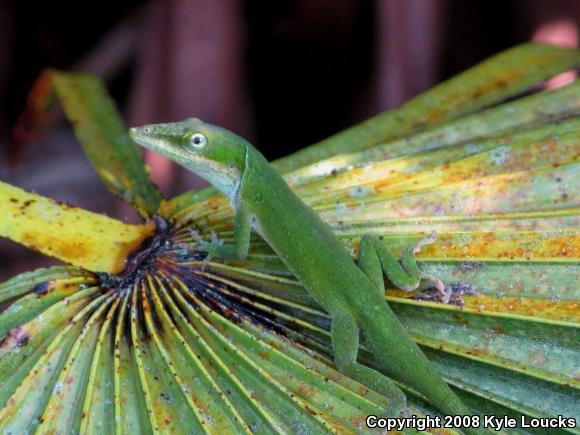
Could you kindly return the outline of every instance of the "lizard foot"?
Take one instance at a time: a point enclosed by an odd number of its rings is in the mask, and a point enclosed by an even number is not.
[[[197,230],[189,229],[189,233],[191,237],[195,242],[199,244],[204,242],[200,234]]]
[[[470,284],[463,282],[457,282],[444,287],[445,288],[443,292],[437,287],[431,287],[413,296],[412,299],[429,301],[460,306],[464,305],[463,295],[478,295],[479,293]]]
[[[198,231],[190,229],[189,232],[192,238],[196,243],[198,249],[205,252],[206,256],[203,258],[201,270],[204,271],[206,270],[209,263],[213,257],[209,252],[209,248],[213,243],[208,242],[202,239],[202,238]],[[212,242],[217,239],[217,235],[212,231]]]
[[[210,253],[207,253],[207,254],[203,260],[202,263],[201,271],[205,271],[207,268],[209,263],[213,257],[212,256]]]
[[[211,232],[211,244],[216,245],[223,245],[224,243],[224,241],[220,239],[219,238],[216,232],[212,229]]]
[[[432,231],[430,235],[427,237],[423,239],[416,242],[412,249],[415,254],[420,252],[422,246],[432,244],[436,241],[437,237],[437,233],[436,231]]]

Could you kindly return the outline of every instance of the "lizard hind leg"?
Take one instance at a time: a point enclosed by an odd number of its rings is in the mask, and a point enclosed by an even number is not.
[[[437,234],[434,230],[428,237],[420,240],[402,251],[401,256],[401,262],[403,266],[408,272],[409,274],[418,275],[426,281],[430,283],[431,287],[435,288],[439,295],[439,300],[445,304],[449,303],[452,292],[446,287],[442,280],[430,274],[424,273],[419,267],[415,255],[420,251],[422,246],[434,243],[437,238]]]
[[[374,245],[376,239],[369,235],[361,237],[359,252],[356,262],[358,266],[370,280],[378,291],[381,297],[383,297],[385,289],[382,267],[379,257],[376,252],[376,249]]]
[[[379,292],[383,295],[384,289],[383,272],[396,287],[405,291],[413,291],[419,288],[422,278],[437,290],[437,300],[448,304],[451,294],[441,279],[424,272],[419,268],[415,254],[419,252],[422,246],[436,242],[436,233],[432,232],[429,236],[403,249],[400,263],[377,238],[368,234],[361,238],[359,254],[357,261],[359,267],[373,283]]]
[[[364,235],[361,240],[358,260],[357,263],[361,269],[372,281],[377,289],[383,292],[384,288],[383,273],[386,275],[390,282],[398,288],[405,291],[413,291],[419,287],[422,274],[416,263],[414,256],[414,246],[406,249],[402,254],[401,263],[393,256],[380,240],[373,236],[369,235]]]
[[[358,363],[357,358],[359,346],[360,330],[354,317],[348,310],[344,309],[333,313],[331,329],[332,342],[336,365],[339,370],[367,387],[383,395],[389,400],[389,404],[385,410],[387,417],[396,417],[407,414],[406,398],[403,392],[397,387],[393,381],[381,373],[371,368]]]

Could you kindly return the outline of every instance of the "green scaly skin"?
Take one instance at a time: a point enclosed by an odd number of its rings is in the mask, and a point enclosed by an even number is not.
[[[331,335],[336,364],[339,370],[391,400],[386,413],[391,417],[407,413],[405,396],[387,376],[357,362],[360,332],[362,331],[366,345],[380,363],[384,373],[411,386],[429,399],[434,406],[447,415],[467,415],[472,414],[433,368],[427,358],[411,339],[385,300],[383,273],[398,287],[405,290],[417,289],[423,277],[442,290],[442,281],[421,273],[414,256],[421,244],[433,242],[434,236],[404,251],[401,264],[373,237],[363,236],[357,264],[331,230],[316,213],[299,199],[260,153],[244,139],[226,130],[193,118],[181,122],[151,125],[130,129],[130,135],[138,144],[163,155],[201,176],[229,197],[235,213],[234,245],[224,245],[198,240],[199,246],[213,256],[229,259],[246,257],[249,249],[251,229],[257,231],[279,256],[310,294],[332,317]],[[469,433],[486,433],[477,429],[464,430]]]

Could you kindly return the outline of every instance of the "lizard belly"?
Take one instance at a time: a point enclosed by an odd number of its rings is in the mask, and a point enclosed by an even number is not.
[[[336,307],[344,308],[345,302],[350,307],[368,307],[368,303],[383,304],[385,299],[380,298],[372,283],[358,267],[344,247],[331,230],[315,213],[304,205],[305,216],[295,210],[292,215],[283,216],[278,213],[259,211],[254,215],[253,227],[272,248],[290,270],[315,299],[327,311],[332,313]]]
[[[384,302],[368,278],[355,262],[327,224],[291,190],[282,178],[270,166],[261,155],[255,154],[247,158],[247,165],[239,189],[240,200],[253,217],[252,226],[272,248],[308,291],[325,310],[332,313],[336,307],[344,308],[348,306],[352,312],[357,307],[364,309],[370,304],[376,305]]]

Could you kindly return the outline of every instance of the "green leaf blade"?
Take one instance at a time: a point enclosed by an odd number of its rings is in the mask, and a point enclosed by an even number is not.
[[[138,146],[130,139],[115,106],[99,79],[89,74],[50,71],[50,75],[56,92],[84,150],[100,177],[110,190],[134,206],[143,217],[149,217],[157,212],[161,199],[160,193],[152,182],[146,169]]]
[[[561,72],[576,68],[580,65],[580,54],[577,50],[545,45],[524,44],[505,51],[475,66],[413,99],[397,109],[383,113],[320,142],[276,161],[274,165],[282,174],[302,166],[313,163],[333,155],[362,150],[397,137],[414,133],[427,127],[471,113],[521,93],[531,87]]]

